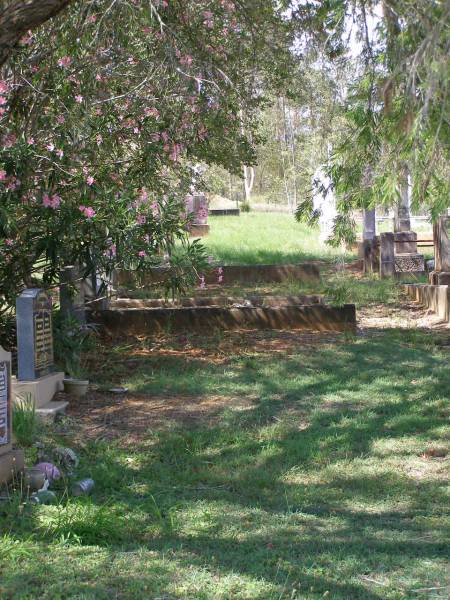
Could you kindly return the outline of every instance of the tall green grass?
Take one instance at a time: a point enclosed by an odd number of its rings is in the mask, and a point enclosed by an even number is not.
[[[319,242],[319,230],[297,222],[292,215],[273,213],[261,213],[251,212],[242,214],[238,217],[213,217],[209,218],[210,228],[210,234],[202,240],[210,254],[219,261],[225,264],[281,264],[294,263],[309,260],[324,260],[332,262],[337,258],[350,258],[352,254],[327,247]]]

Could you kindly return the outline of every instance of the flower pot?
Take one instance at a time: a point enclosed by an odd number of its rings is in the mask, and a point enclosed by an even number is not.
[[[64,391],[69,394],[76,397],[84,397],[88,390],[89,384],[89,380],[83,380],[67,378],[63,380],[64,387]]]

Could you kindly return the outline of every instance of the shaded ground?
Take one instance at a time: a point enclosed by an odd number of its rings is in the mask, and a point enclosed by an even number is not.
[[[449,566],[448,457],[450,376],[449,361],[449,331],[422,309],[392,302],[360,308],[358,335],[339,335],[296,332],[213,332],[209,335],[188,335],[116,340],[98,346],[90,361],[98,389],[82,401],[71,400],[69,415],[45,441],[75,447],[82,459],[76,476],[93,477],[97,484],[91,497],[71,498],[67,482],[61,481],[58,506],[30,506],[19,503],[0,507],[0,599],[39,599],[266,600],[384,600],[449,598]],[[105,390],[120,385],[129,389],[125,395],[112,395]],[[382,286],[376,294],[383,297],[392,292]]]

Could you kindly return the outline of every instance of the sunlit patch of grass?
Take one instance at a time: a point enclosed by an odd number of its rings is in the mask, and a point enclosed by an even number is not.
[[[272,213],[251,213],[242,215],[238,218],[234,217],[216,217],[210,220],[210,234],[202,240],[210,254],[217,260],[225,264],[281,264],[294,263],[310,260],[319,260],[332,262],[337,258],[348,258],[354,255],[324,245],[319,242],[319,230],[297,222],[292,215]]]

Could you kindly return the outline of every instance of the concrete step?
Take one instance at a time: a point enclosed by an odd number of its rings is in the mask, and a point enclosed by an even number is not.
[[[42,419],[46,421],[53,422],[59,414],[65,414],[65,411],[69,403],[68,401],[51,401],[41,407],[36,409],[36,414]]]

